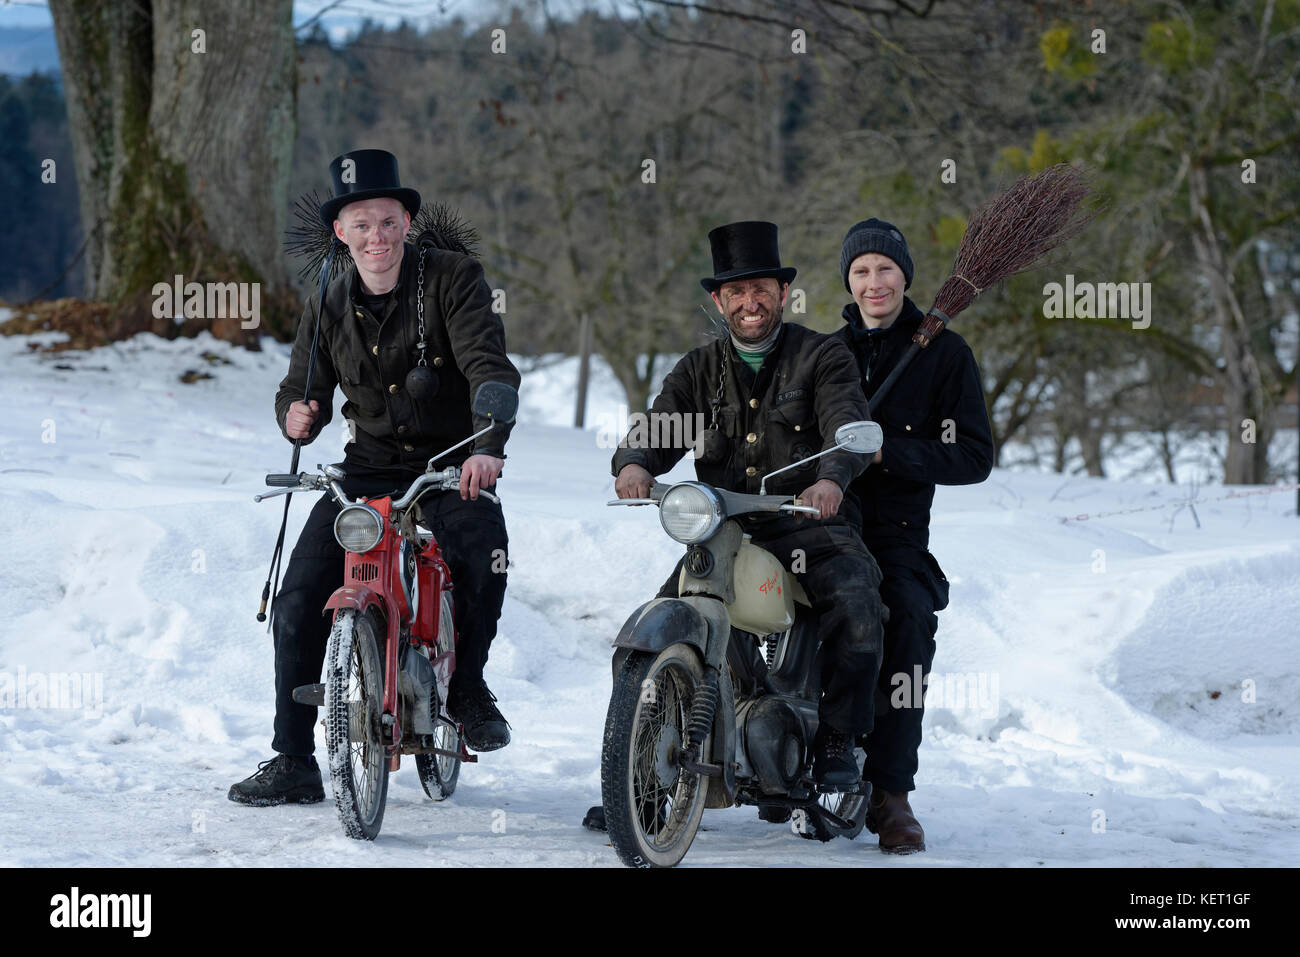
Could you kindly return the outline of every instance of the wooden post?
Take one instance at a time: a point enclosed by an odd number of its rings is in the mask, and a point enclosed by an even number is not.
[[[580,361],[578,373],[575,419],[574,427],[580,429],[584,428],[585,420],[585,410],[588,386],[590,361],[592,346],[592,321],[589,313],[584,312],[581,316],[580,323]]]

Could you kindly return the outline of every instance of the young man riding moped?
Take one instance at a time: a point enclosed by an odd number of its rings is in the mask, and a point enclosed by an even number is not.
[[[314,294],[304,311],[286,375],[275,398],[276,419],[287,439],[312,442],[330,420],[334,387],[342,389],[353,435],[345,455],[341,485],[348,496],[404,490],[425,471],[428,459],[491,424],[471,411],[471,398],[483,383],[495,381],[517,389],[521,378],[506,354],[503,323],[495,313],[481,266],[472,256],[404,241],[412,219],[420,210],[420,193],[400,185],[395,156],[383,150],[358,150],[338,156],[330,165],[335,195],[320,207],[320,218],[348,248],[353,264],[330,283],[320,304]],[[460,489],[421,498],[425,522],[435,533],[456,585],[457,664],[446,709],[463,727],[468,747],[488,752],[509,743],[509,729],[482,677],[507,586],[503,560],[508,542],[501,506],[478,493],[493,490],[502,468],[509,426],[499,426],[474,444],[439,460],[460,469]],[[278,755],[229,790],[229,800],[257,806],[323,801],[322,778],[313,754],[316,707],[293,700],[294,688],[319,681],[331,622],[321,609],[342,580],[345,553],[334,538],[333,524],[340,507],[331,497],[322,497],[311,512],[293,551],[274,608],[276,714],[272,747]],[[309,391],[307,382],[314,338],[317,342]],[[319,305],[319,332],[313,319]]]

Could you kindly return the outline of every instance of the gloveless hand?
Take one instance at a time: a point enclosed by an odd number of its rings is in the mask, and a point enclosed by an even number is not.
[[[843,499],[843,492],[837,483],[829,479],[821,479],[798,496],[797,503],[818,508],[821,518],[825,519],[835,515]]]
[[[285,419],[285,431],[290,438],[297,439],[304,439],[309,437],[311,428],[319,415],[319,403],[315,400],[311,400],[309,404],[301,401],[295,401],[288,408]]]
[[[634,464],[628,464],[621,469],[616,479],[615,489],[618,498],[648,498],[654,481],[654,475],[640,465]]]
[[[504,465],[504,459],[486,454],[475,454],[467,458],[461,467],[459,492],[462,499],[476,500],[480,489],[492,486],[496,481]]]

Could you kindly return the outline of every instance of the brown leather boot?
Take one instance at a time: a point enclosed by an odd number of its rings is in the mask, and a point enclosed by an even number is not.
[[[870,831],[879,835],[879,847],[883,853],[908,854],[925,850],[924,833],[909,805],[906,792],[892,792],[881,789],[873,789],[869,802],[867,824]]]

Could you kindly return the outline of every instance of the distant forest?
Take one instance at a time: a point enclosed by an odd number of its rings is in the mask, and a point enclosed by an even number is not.
[[[80,295],[83,284],[79,264],[66,269],[78,252],[82,239],[74,171],[64,101],[57,76],[35,73],[18,79],[0,74],[0,194],[3,198],[5,228],[0,230],[0,301],[23,302],[39,295],[51,298]],[[43,160],[55,159],[55,184],[39,184]]]

